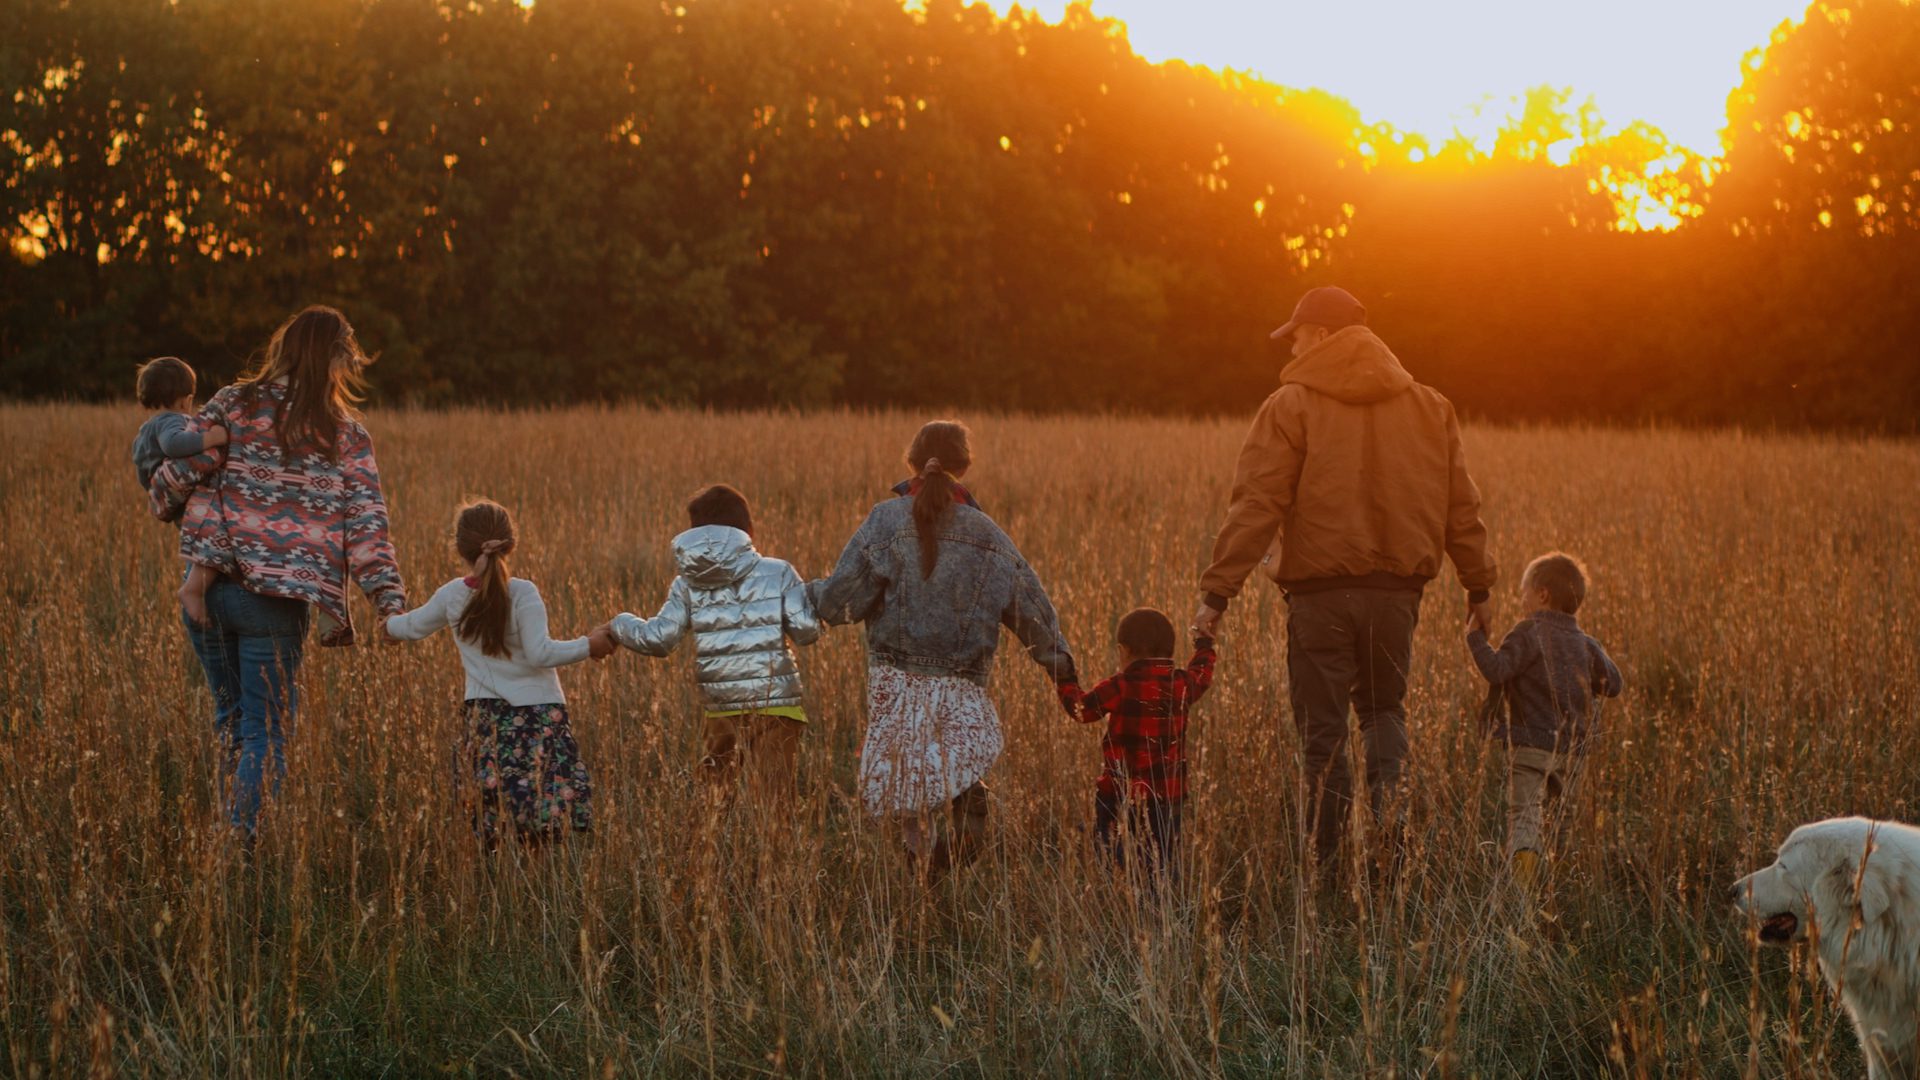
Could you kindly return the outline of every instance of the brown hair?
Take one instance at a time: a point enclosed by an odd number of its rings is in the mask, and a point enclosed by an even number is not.
[[[372,360],[362,351],[351,326],[337,309],[313,304],[286,320],[273,334],[254,369],[238,381],[249,401],[253,401],[264,385],[283,379],[288,391],[275,409],[273,425],[284,460],[298,450],[318,450],[330,460],[337,460],[339,428],[355,415],[353,407],[362,400],[365,386],[362,370]]]
[[[1566,553],[1557,551],[1540,556],[1529,563],[1522,577],[1522,588],[1538,587],[1546,589],[1551,607],[1568,614],[1576,614],[1585,597],[1587,585],[1585,569],[1578,559]]]
[[[459,618],[457,632],[464,639],[478,643],[484,655],[503,658],[508,655],[506,637],[512,612],[512,602],[508,591],[509,573],[507,557],[514,548],[516,537],[511,517],[503,506],[488,499],[478,499],[460,508],[455,521],[454,546],[461,558],[477,565],[485,555],[487,566],[475,568],[478,579],[476,591]],[[490,554],[486,549],[490,543],[497,544]]]
[[[750,507],[746,498],[740,491],[727,484],[715,484],[707,487],[694,495],[687,505],[691,528],[713,525],[729,526],[751,534],[753,529]]]
[[[138,399],[142,406],[152,409],[164,408],[183,398],[190,397],[196,392],[196,376],[194,370],[184,361],[177,357],[163,356],[144,362],[136,371],[136,388]]]
[[[1139,608],[1128,613],[1120,619],[1116,629],[1116,642],[1125,647],[1137,658],[1167,658],[1173,656],[1176,635],[1172,622],[1166,614],[1154,608]]]
[[[966,469],[971,463],[970,432],[963,423],[942,420],[929,422],[920,429],[906,454],[906,464],[921,481],[920,489],[914,499],[912,514],[919,540],[923,578],[930,577],[937,563],[939,552],[939,527],[951,512],[957,483],[952,472]],[[938,466],[929,469],[930,462]]]

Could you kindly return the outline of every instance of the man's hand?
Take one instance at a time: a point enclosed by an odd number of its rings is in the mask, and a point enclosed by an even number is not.
[[[588,634],[590,659],[603,660],[616,650],[617,644],[612,635],[610,624],[604,624]]]
[[[1467,631],[1471,632],[1477,628],[1490,634],[1493,616],[1492,606],[1490,601],[1469,602],[1468,609]]]
[[[1225,612],[1216,609],[1207,604],[1203,600],[1193,618],[1191,626],[1193,636],[1212,638],[1218,636],[1218,630]]]
[[[1058,699],[1069,718],[1076,721],[1080,719],[1081,706],[1084,695],[1077,683],[1070,681],[1058,684],[1056,688]]]

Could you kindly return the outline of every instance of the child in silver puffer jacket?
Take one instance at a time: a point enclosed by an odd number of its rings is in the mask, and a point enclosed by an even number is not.
[[[594,633],[647,656],[665,657],[691,634],[696,654],[696,675],[705,707],[705,751],[701,770],[717,796],[725,802],[742,770],[758,796],[783,802],[792,792],[797,745],[807,723],[800,674],[787,641],[808,645],[820,638],[823,627],[806,600],[803,580],[789,563],[762,555],[753,547],[751,511],[744,496],[729,485],[714,485],[698,493],[688,504],[691,528],[674,539],[672,547],[679,572],[659,613],[649,620],[624,612]]]

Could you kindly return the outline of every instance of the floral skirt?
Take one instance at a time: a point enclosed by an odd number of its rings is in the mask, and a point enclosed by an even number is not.
[[[869,812],[876,815],[909,814],[941,809],[983,777],[1002,751],[1003,737],[997,713],[984,688],[967,679],[911,673],[876,662],[869,667],[868,698],[868,725],[861,754],[859,781],[863,800]]]
[[[475,828],[488,842],[496,841],[503,814],[523,839],[553,839],[570,830],[583,833],[591,828],[591,781],[580,756],[563,703],[515,707],[500,699],[468,699],[464,704],[465,731],[457,751],[458,780],[471,809]]]

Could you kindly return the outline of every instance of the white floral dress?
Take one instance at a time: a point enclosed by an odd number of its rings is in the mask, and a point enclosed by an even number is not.
[[[941,808],[984,776],[1004,748],[998,715],[984,688],[968,679],[912,673],[875,662],[869,666],[868,697],[868,725],[862,750],[859,777],[861,794],[869,812],[877,816],[920,813]]]

